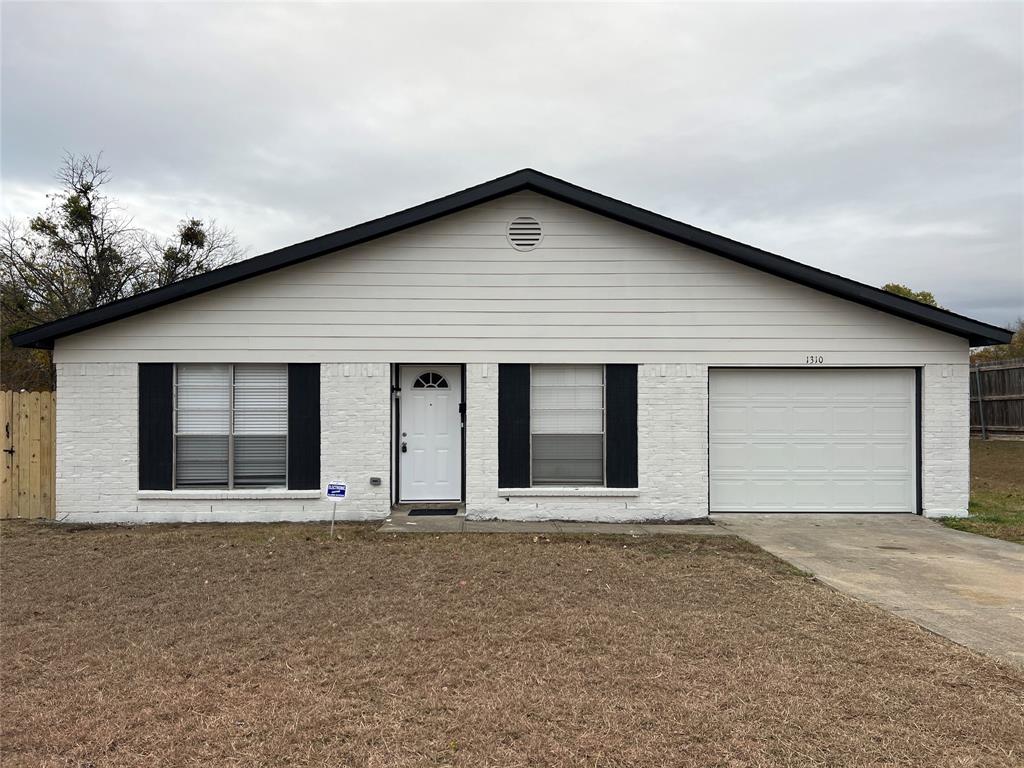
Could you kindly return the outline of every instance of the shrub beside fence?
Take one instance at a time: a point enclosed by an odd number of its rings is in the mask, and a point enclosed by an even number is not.
[[[1024,358],[972,365],[970,376],[970,410],[972,435],[988,438],[994,437],[1024,439]]]
[[[55,514],[55,481],[56,473],[55,436],[55,397],[53,392],[21,392],[5,391],[0,394],[0,422],[3,426],[3,469],[0,478],[0,518],[53,518]]]

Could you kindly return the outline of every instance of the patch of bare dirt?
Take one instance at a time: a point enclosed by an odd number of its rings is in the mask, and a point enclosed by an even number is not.
[[[972,439],[970,443],[971,481],[972,492],[1002,492],[1024,494],[1024,440],[988,440]]]

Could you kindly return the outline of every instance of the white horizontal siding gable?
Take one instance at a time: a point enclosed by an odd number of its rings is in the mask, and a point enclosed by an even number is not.
[[[967,346],[963,339],[790,282],[532,192],[519,192],[397,233],[58,340],[54,351],[57,362],[399,362],[670,363],[803,365],[809,356],[821,357],[825,365],[905,365],[961,361]],[[516,250],[507,239],[509,222],[524,215],[539,221],[544,237],[532,250]]]

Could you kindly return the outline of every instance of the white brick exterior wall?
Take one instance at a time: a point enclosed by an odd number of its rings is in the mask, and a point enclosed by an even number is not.
[[[255,494],[189,492],[190,499],[144,498],[168,494],[138,491],[138,365],[109,363],[92,364],[57,363],[57,519],[72,522],[215,522],[331,519],[334,502],[319,497],[319,492],[274,491],[275,498],[252,498]],[[348,498],[337,504],[337,519],[359,520],[386,517],[390,507],[390,378],[388,365],[321,364],[321,488],[333,479],[348,483]],[[370,477],[381,477],[381,486],[370,486]]]
[[[338,519],[384,519],[390,512],[391,484],[391,382],[389,364],[321,364],[321,489],[332,481],[346,482],[348,499],[338,503]],[[376,487],[370,484],[370,477],[379,477],[382,483]]]
[[[629,521],[702,517],[708,514],[708,366],[695,364],[641,364],[638,377],[639,488],[501,494],[497,481],[498,365],[481,363],[467,365],[466,512],[473,518]],[[331,518],[333,503],[316,493],[277,491],[272,499],[210,492],[203,498],[159,498],[168,494],[137,492],[138,368],[134,363],[57,363],[57,506],[58,520],[116,522],[323,520]],[[348,498],[337,505],[337,520],[381,519],[389,514],[391,491],[391,400],[388,364],[321,364],[321,486],[334,479],[348,483]],[[926,515],[966,515],[969,486],[968,365],[924,365],[922,388],[923,499]],[[379,487],[370,485],[370,477],[382,478]]]
[[[969,469],[970,458],[969,443],[969,364],[929,364],[923,367],[921,400],[922,416],[922,498],[924,513],[927,517],[963,516],[967,514],[970,482]]]
[[[582,489],[577,493],[560,495],[531,490],[529,495],[502,495],[498,486],[497,426],[498,412],[497,364],[467,365],[467,518],[532,520],[547,519],[629,522],[653,519],[683,519],[708,515],[707,440],[707,365],[640,365],[638,375],[638,435],[639,489]]]
[[[640,499],[645,518],[676,519],[707,516],[708,509],[708,366],[692,364],[656,364],[640,366],[638,373],[638,458],[640,487],[646,494]]]
[[[57,382],[56,393],[57,424],[56,433],[57,472],[56,477],[56,515],[59,520],[71,514],[89,513],[128,514],[135,511],[138,470],[137,440],[138,390],[138,366],[133,364],[85,364],[63,363],[56,365]]]
[[[58,512],[91,520],[252,520],[329,518],[334,505],[314,492],[236,493],[137,492],[137,364],[142,361],[320,363],[322,391],[321,481],[345,480],[351,496],[337,506],[340,519],[387,516],[392,492],[391,365],[399,361],[467,366],[467,514],[476,517],[551,518],[598,520],[678,519],[708,515],[708,366],[802,366],[810,355],[830,366],[923,367],[923,500],[928,514],[964,514],[968,489],[967,340],[653,234],[533,191],[521,190],[385,236],[59,338],[53,348],[58,371]],[[555,494],[551,489],[502,494],[497,486],[497,362],[512,363],[638,363],[639,488]],[[508,246],[507,222],[525,214],[545,223],[545,237],[529,254]]]

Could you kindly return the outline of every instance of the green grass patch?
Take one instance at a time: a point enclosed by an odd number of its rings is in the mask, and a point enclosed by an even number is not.
[[[946,518],[943,522],[946,526],[954,529],[1024,544],[1024,493],[989,491],[972,494],[969,508],[970,516],[966,518]]]
[[[966,518],[947,518],[942,522],[949,528],[1024,544],[1024,441],[986,441],[971,439],[971,495],[969,507],[970,516]]]

